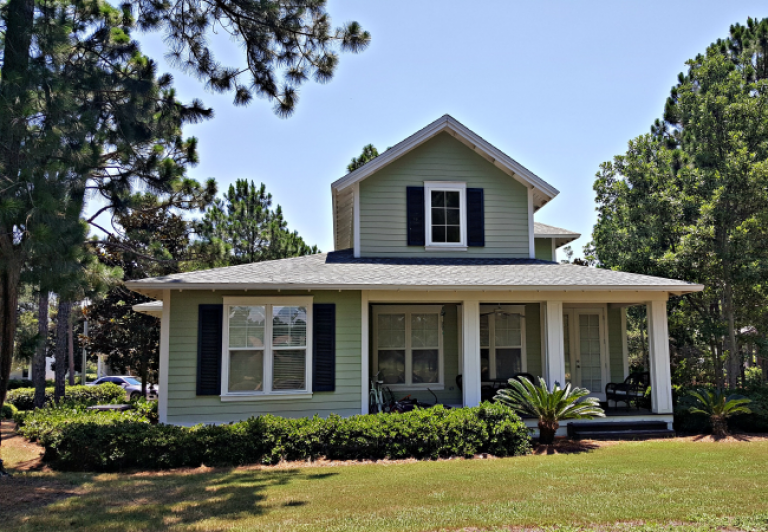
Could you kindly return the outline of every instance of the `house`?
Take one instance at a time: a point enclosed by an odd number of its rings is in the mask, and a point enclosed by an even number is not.
[[[267,413],[290,416],[368,413],[370,381],[377,375],[398,396],[411,395],[432,403],[432,392],[445,404],[471,406],[480,403],[483,387],[521,373],[544,377],[549,384],[571,382],[604,399],[605,383],[623,381],[628,372],[626,337],[626,307],[644,304],[648,310],[652,404],[650,411],[628,412],[671,423],[673,409],[670,376],[666,305],[669,297],[702,290],[702,286],[676,280],[556,263],[556,250],[581,235],[535,222],[535,213],[556,197],[559,191],[447,114],[331,185],[335,251],[308,256],[171,275],[126,283],[130,289],[158,300],[135,309],[161,316],[160,417],[163,422],[185,424],[229,422]]]

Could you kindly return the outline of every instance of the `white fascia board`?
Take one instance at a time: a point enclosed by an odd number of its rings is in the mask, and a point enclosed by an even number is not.
[[[534,237],[536,238],[563,239],[570,239],[575,240],[581,237],[581,234],[574,233],[562,234],[536,234],[535,232]]]
[[[361,181],[443,131],[450,131],[455,137],[459,137],[466,143],[473,144],[475,151],[480,151],[513,174],[515,178],[526,184],[535,188],[550,200],[559,194],[558,190],[531,172],[516,161],[493,146],[450,116],[446,114],[421,130],[407,138],[363,166],[339,179],[331,185],[333,189],[340,191],[355,183]]]
[[[484,292],[506,291],[513,292],[519,291],[538,292],[592,292],[596,291],[605,292],[665,292],[677,295],[687,293],[702,291],[705,287],[699,284],[691,285],[533,285],[407,285],[385,284],[293,284],[239,283],[186,283],[172,282],[170,283],[154,283],[150,286],[139,283],[126,283],[126,287],[140,293],[144,290],[225,290],[229,291],[252,290],[290,290],[325,291],[329,290],[348,291],[371,290],[410,291],[459,291],[464,292],[469,291]]]

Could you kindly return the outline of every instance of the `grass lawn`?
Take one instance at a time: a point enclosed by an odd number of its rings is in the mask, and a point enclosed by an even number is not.
[[[744,443],[700,443],[680,441],[619,443],[576,454],[537,455],[514,458],[321,467],[220,469],[138,474],[84,474],[28,471],[0,481],[0,512],[3,530],[247,530],[418,531],[480,527],[484,530],[508,530],[506,526],[584,526],[607,525],[608,529],[637,530],[637,521],[653,524],[647,530],[671,527],[680,530],[714,530],[729,522],[735,530],[768,530],[768,441]]]

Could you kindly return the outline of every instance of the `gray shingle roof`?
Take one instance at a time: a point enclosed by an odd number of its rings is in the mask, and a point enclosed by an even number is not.
[[[537,222],[534,222],[534,234],[537,236],[542,235],[572,235],[577,238],[582,235],[578,233],[558,227],[552,226]]]
[[[472,286],[481,289],[515,289],[562,290],[567,288],[581,290],[651,290],[681,292],[699,291],[702,286],[676,280],[531,259],[487,259],[473,258],[461,259],[428,257],[420,258],[354,258],[351,249],[287,259],[205,270],[127,282],[129,288],[143,292],[160,289],[292,289],[412,289],[422,287],[426,289],[465,289]]]

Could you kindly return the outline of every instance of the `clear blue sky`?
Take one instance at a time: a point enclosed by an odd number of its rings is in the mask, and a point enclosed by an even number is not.
[[[215,119],[186,128],[185,133],[199,138],[200,164],[189,173],[196,178],[216,177],[222,191],[238,177],[263,182],[284,211],[290,227],[324,251],[333,250],[330,184],[345,173],[346,164],[369,142],[384,150],[447,112],[560,190],[559,196],[536,214],[536,220],[580,232],[584,236],[573,245],[578,255],[589,238],[596,217],[592,184],[599,164],[624,151],[629,139],[647,132],[653,120],[661,115],[666,97],[685,63],[717,38],[727,36],[729,24],[768,16],[768,4],[755,1],[618,2],[614,1],[495,2],[386,0],[376,1],[330,0],[327,7],[335,23],[356,20],[372,33],[371,47],[360,55],[342,54],[336,77],[326,86],[310,82],[302,87],[297,112],[288,120],[275,117],[268,102],[256,99],[249,107],[233,107],[231,96],[207,93],[199,82],[179,72],[162,59],[166,49],[159,34],[137,34],[147,54],[159,60],[163,70],[174,74],[179,97],[185,101],[198,97],[215,110]],[[236,45],[224,41],[216,45],[223,61],[238,64],[240,51]]]

